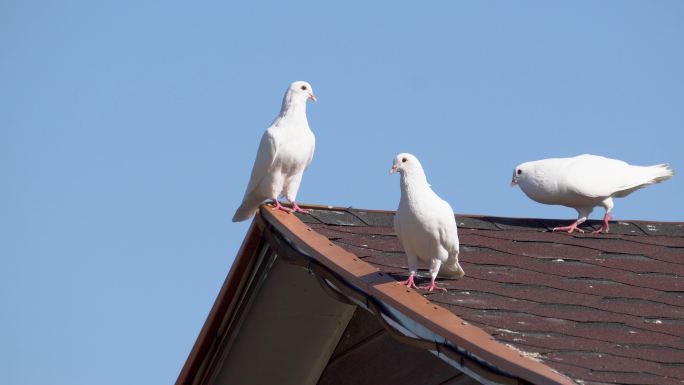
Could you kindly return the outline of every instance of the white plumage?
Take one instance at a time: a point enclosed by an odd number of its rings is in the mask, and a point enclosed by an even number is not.
[[[601,228],[595,232],[608,232],[609,228],[608,222],[613,205],[613,198],[624,197],[641,188],[667,180],[674,175],[673,169],[667,164],[651,166],[634,166],[622,161],[594,155],[585,154],[574,157],[547,159],[522,163],[515,168],[512,178],[512,185],[518,185],[528,197],[540,203],[565,206],[573,208],[578,212],[578,220],[569,226],[555,228],[554,231],[566,231],[570,233],[576,230],[582,232],[577,226],[587,220],[594,207],[601,206],[605,208],[604,222]]]
[[[450,205],[434,193],[427,181],[426,176],[420,163],[416,157],[410,154],[402,153],[395,157],[391,172],[399,172],[401,176],[401,196],[399,206],[394,219],[395,230],[407,256],[409,271],[409,277],[405,284],[409,287],[416,287],[414,283],[414,276],[417,270],[417,259],[429,265],[431,280],[430,286],[424,287],[431,291],[440,288],[436,286],[435,280],[441,268],[442,274],[451,277],[461,277],[465,274],[458,261],[459,249],[459,242],[456,223],[453,211]]]
[[[276,209],[287,211],[307,211],[300,208],[295,201],[304,170],[310,165],[313,156],[315,144],[315,137],[308,124],[306,113],[306,107],[307,99],[316,100],[311,87],[307,82],[296,81],[289,86],[284,96],[280,113],[263,135],[261,140],[248,185],[246,189],[242,203],[233,216],[233,222],[243,221],[254,215],[259,205],[267,199],[271,199]],[[283,195],[292,205],[292,210],[281,205],[278,200]]]

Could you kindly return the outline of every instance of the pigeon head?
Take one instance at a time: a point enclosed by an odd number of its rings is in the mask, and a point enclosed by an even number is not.
[[[317,100],[313,92],[313,90],[310,84],[304,81],[295,81],[290,85],[288,89],[288,93],[292,99],[306,102],[307,99],[310,99],[315,102]]]
[[[532,162],[527,162],[519,165],[514,168],[511,181],[511,187],[524,183],[530,180],[532,173],[534,172]]]
[[[422,167],[420,163],[417,158],[413,155],[408,153],[400,153],[394,158],[393,165],[390,171],[390,173],[398,172],[402,174],[409,174],[416,171],[420,171],[422,174]]]

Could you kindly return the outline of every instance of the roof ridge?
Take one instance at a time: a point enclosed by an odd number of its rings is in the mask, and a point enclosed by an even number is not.
[[[357,211],[373,213],[379,213],[392,214],[397,212],[393,210],[371,209],[348,207],[308,203],[298,203],[299,206],[303,208],[318,210],[339,211],[344,211],[354,215],[353,211]],[[569,218],[543,218],[521,217],[513,217],[482,214],[477,214],[459,213],[455,212],[454,214],[461,217],[481,219],[488,219],[493,218],[500,219],[523,220],[552,221],[567,221]],[[621,219],[614,222],[623,222],[639,224],[671,224],[684,226],[684,221],[662,221],[643,219]],[[600,222],[600,220],[589,220],[586,222]],[[357,218],[362,219],[357,216]]]

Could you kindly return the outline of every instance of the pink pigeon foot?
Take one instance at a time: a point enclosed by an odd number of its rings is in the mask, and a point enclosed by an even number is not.
[[[272,203],[274,205],[273,209],[276,210],[280,210],[289,213],[293,212],[294,210],[287,207],[281,205],[281,204],[278,200],[274,199]]]
[[[413,288],[417,289],[418,287],[415,285],[414,280],[414,275],[412,274],[410,274],[409,278],[405,281],[402,282],[402,284],[409,288]]]
[[[557,227],[553,229],[553,232],[560,231],[567,231],[567,233],[571,233],[575,230],[576,230],[581,233],[584,233],[584,230],[583,230],[578,227],[579,221],[579,220],[571,224],[572,225],[561,227]]]
[[[421,286],[418,288],[427,290],[430,292],[437,290],[444,292],[448,291],[447,290],[446,288],[440,287],[436,285],[435,280],[432,280],[430,285],[427,285]]]
[[[609,231],[609,220],[613,218],[610,214],[606,213],[604,216],[602,226],[597,230],[591,233],[595,234],[604,233],[608,233]]]
[[[299,212],[307,214],[305,213],[310,213],[311,210],[309,209],[302,209],[301,206],[300,208],[296,202],[292,202],[292,212]]]

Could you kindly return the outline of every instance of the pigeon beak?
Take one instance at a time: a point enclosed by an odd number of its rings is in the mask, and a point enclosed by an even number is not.
[[[393,165],[390,171],[390,174],[392,174],[398,171],[398,167],[397,165]]]
[[[516,186],[518,184],[516,179],[514,177],[511,181],[510,188],[511,186],[511,188]]]
[[[309,95],[309,99],[310,99],[315,102],[317,102],[317,99],[313,93],[309,92],[308,95]]]

